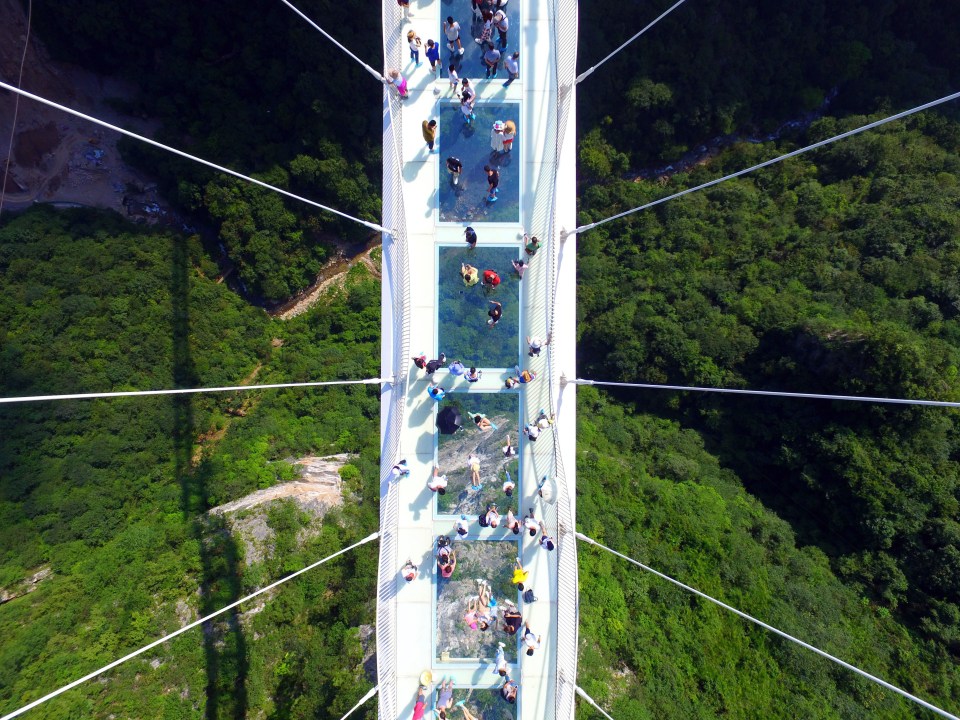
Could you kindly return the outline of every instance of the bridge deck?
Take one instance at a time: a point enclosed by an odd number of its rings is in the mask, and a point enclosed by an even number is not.
[[[557,716],[558,554],[539,548],[538,538],[478,526],[478,516],[493,499],[505,517],[508,506],[521,518],[531,507],[555,538],[558,532],[556,447],[548,430],[536,444],[518,439],[519,429],[542,409],[558,408],[557,430],[566,455],[566,482],[573,483],[575,428],[574,387],[560,388],[560,369],[572,377],[575,369],[573,327],[575,288],[573,246],[566,263],[559,262],[559,237],[552,237],[555,169],[557,77],[553,51],[555,0],[510,0],[507,54],[520,50],[521,77],[505,88],[506,72],[501,68],[496,79],[485,80],[472,34],[470,0],[413,3],[414,16],[391,27],[403,40],[403,72],[411,96],[385,118],[385,155],[398,149],[402,196],[390,193],[385,159],[384,225],[404,224],[409,286],[406,309],[398,306],[394,276],[402,267],[394,243],[384,240],[384,364],[385,375],[409,373],[409,379],[383,391],[384,467],[404,457],[411,475],[395,482],[385,481],[383,497],[396,508],[396,534],[382,546],[380,600],[393,603],[392,639],[378,638],[378,652],[395,654],[378,660],[381,669],[395,667],[395,683],[381,682],[381,717],[411,718],[421,671],[433,671],[429,708],[435,707],[435,684],[446,675],[456,681],[456,695],[478,719],[546,720]],[[513,601],[543,642],[533,656],[524,655],[519,633],[512,638],[498,628],[482,632],[469,629],[461,619],[479,576],[491,583],[498,602]],[[465,125],[445,72],[450,56],[440,24],[450,14],[460,22],[464,50],[459,75],[470,79],[477,92],[474,126]],[[442,368],[433,377],[449,394],[438,404],[426,394],[430,379],[406,358],[398,369],[397,347],[433,358],[442,352],[482,371],[481,381],[471,384]],[[521,684],[517,705],[507,705],[495,692],[503,680],[491,671],[497,640],[505,643],[512,677]],[[408,29],[439,43],[444,73],[433,74],[423,51],[416,69],[405,48]],[[460,563],[451,581],[440,579],[433,556],[439,535],[452,536]],[[491,121],[510,119],[519,127],[511,154],[490,156]],[[492,293],[460,281],[460,262],[496,270],[504,281]],[[557,283],[557,319],[551,349],[532,359],[527,355],[526,335],[545,337],[551,322],[552,283]],[[437,410],[451,405],[463,409],[464,429],[452,436],[440,436],[435,427]],[[538,602],[525,603],[510,582],[513,559],[520,555]],[[481,491],[471,490],[463,455],[476,451],[483,458]],[[497,203],[486,202],[485,162],[501,169],[501,189]],[[514,391],[504,388],[504,378],[516,374],[515,365],[537,372],[537,380]],[[438,153],[429,153],[421,134],[421,121],[439,119]],[[425,486],[437,463],[451,481],[446,496],[437,496]],[[573,227],[573,157],[565,168],[569,197],[560,217]],[[496,431],[480,432],[464,411],[485,412],[498,426]],[[460,184],[454,188],[444,162],[452,153],[464,162]],[[486,325],[488,300],[502,302],[505,316],[495,328]],[[545,242],[534,258],[525,256],[522,240],[525,230]],[[517,466],[504,459],[500,447],[506,433],[519,451]],[[524,257],[532,264],[521,280],[512,275],[509,259]],[[399,571],[408,558],[420,566],[419,578],[408,584]],[[471,522],[468,536],[458,539],[453,524],[463,511]],[[500,487],[507,471],[519,483],[514,497],[507,498]],[[480,237],[476,250],[468,250],[462,234],[470,224]],[[397,426],[395,401],[406,390],[401,424]],[[546,501],[537,495],[537,480],[547,476]],[[378,634],[388,631],[383,609],[378,616]],[[395,321],[405,312],[406,329],[398,332]],[[393,148],[391,132],[400,129],[399,148]],[[382,580],[392,564],[393,581]]]

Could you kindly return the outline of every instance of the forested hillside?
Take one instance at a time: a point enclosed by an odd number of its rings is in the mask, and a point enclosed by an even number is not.
[[[378,523],[378,399],[368,387],[308,391],[6,405],[0,411],[0,587],[12,588],[42,567],[51,571],[34,592],[0,607],[0,712],[6,712],[149,641],[371,533]],[[237,384],[254,373],[260,382],[367,377],[376,373],[379,286],[361,270],[345,290],[307,316],[281,326],[203,274],[212,267],[195,238],[135,228],[112,214],[38,208],[0,227],[0,334],[5,395],[130,388]],[[160,649],[31,712],[35,717],[234,717],[269,714],[276,717],[316,717],[319,710],[343,714],[363,691],[358,626],[372,621],[376,543],[318,569],[280,591],[259,613],[226,615],[224,621],[186,634]],[[356,457],[342,472],[350,501],[319,524],[290,506],[274,507],[268,517],[275,550],[251,565],[221,516],[206,514],[211,507],[294,476],[287,459],[313,452],[350,453]]]

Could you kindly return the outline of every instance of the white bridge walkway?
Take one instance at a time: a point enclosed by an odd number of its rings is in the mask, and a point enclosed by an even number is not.
[[[445,675],[454,679],[458,689],[476,688],[466,706],[481,720],[492,697],[503,716],[526,720],[572,719],[576,673],[577,601],[576,540],[574,534],[575,386],[561,381],[575,378],[575,237],[564,243],[561,232],[575,227],[575,130],[574,97],[577,9],[576,0],[511,0],[510,52],[520,49],[521,77],[506,88],[503,68],[496,79],[485,80],[479,64],[464,57],[460,77],[469,77],[478,91],[477,116],[487,107],[507,108],[518,125],[517,141],[503,178],[496,221],[486,221],[483,203],[452,210],[441,208],[441,196],[455,200],[444,163],[453,140],[489,150],[490,126],[478,123],[472,137],[463,131],[457,103],[446,78],[432,73],[422,50],[419,69],[410,62],[405,33],[414,26],[423,41],[444,39],[441,23],[455,6],[469,59],[479,52],[472,39],[469,5],[413,1],[413,18],[405,19],[395,0],[383,0],[384,56],[408,78],[410,98],[401,103],[390,85],[384,91],[383,225],[393,232],[384,236],[382,377],[391,379],[382,393],[382,442],[381,545],[377,618],[379,718],[412,718],[421,671],[432,670],[428,708],[434,708],[436,683]],[[466,409],[494,393],[516,397],[517,414],[511,438],[519,448],[519,485],[511,506],[520,516],[532,507],[559,543],[554,553],[540,548],[535,537],[480,527],[473,512],[469,535],[454,546],[487,540],[515,544],[502,554],[520,554],[539,601],[526,605],[519,594],[498,600],[514,600],[544,644],[531,658],[519,649],[521,631],[513,638],[491,627],[492,639],[517,644],[509,675],[521,685],[516,706],[510,706],[483,689],[497,690],[502,678],[491,673],[493,657],[456,657],[438,645],[437,609],[439,584],[433,553],[438,535],[456,536],[452,527],[457,515],[440,513],[436,496],[425,488],[439,454],[435,414],[452,399],[466,400]],[[463,229],[471,224],[479,234],[478,258],[489,248],[505,248],[514,258],[523,256],[523,232],[538,236],[544,243],[519,285],[519,326],[513,324],[515,358],[483,368],[482,380],[471,384],[442,368],[432,377],[451,393],[439,405],[426,394],[429,379],[412,365],[411,356],[422,351],[431,359],[446,348],[439,314],[445,312],[437,283],[453,276],[459,284],[459,260],[444,266],[442,249],[464,250]],[[533,420],[541,408],[556,413],[556,423],[535,443],[517,440],[516,429]],[[537,371],[537,380],[512,391],[503,387],[515,364]],[[421,134],[421,121],[439,117],[439,153],[429,154]],[[553,336],[539,358],[527,358],[526,335]],[[482,172],[465,161],[464,178],[475,190],[486,185]],[[407,557],[420,565],[420,576],[408,585],[399,573]],[[404,457],[412,473],[398,482],[390,480],[390,466]],[[482,435],[465,416],[464,437],[475,439]],[[546,476],[545,500],[537,497],[537,481]],[[491,294],[504,303],[506,316],[510,294]],[[440,41],[443,68],[451,55]],[[476,633],[458,620],[457,632]],[[457,490],[451,488],[445,499],[456,501]],[[510,267],[496,268],[506,278]],[[491,339],[504,329],[489,329]]]

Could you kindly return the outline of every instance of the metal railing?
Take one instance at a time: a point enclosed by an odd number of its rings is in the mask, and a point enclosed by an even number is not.
[[[557,660],[555,711],[558,720],[573,720],[574,716],[578,653],[579,594],[576,531],[571,496],[575,489],[570,487],[563,461],[563,449],[555,426],[553,437],[558,497],[556,505],[557,515]],[[569,121],[574,112],[578,29],[578,0],[555,0],[552,4],[554,36],[552,40],[556,88],[556,124],[552,197],[558,197],[559,169],[565,152],[575,152],[575,147],[564,147]],[[549,327],[553,338],[559,337],[555,321],[556,299],[561,258],[560,254],[561,230],[557,220],[554,201],[551,206],[549,232],[550,280]],[[560,380],[555,354],[555,345],[553,340],[548,347],[548,365],[550,372],[550,406],[554,412],[557,406],[555,392]],[[569,338],[569,343],[575,343],[575,338]]]
[[[391,481],[391,468],[401,455],[400,438],[404,422],[407,396],[410,324],[409,258],[403,199],[402,118],[398,96],[392,86],[384,85],[384,128],[383,185],[382,189],[384,225],[393,229],[390,234],[384,236],[383,255],[384,282],[390,282],[393,317],[392,336],[391,401],[381,446],[380,556],[378,566],[376,637],[379,693],[378,698],[378,716],[382,718],[398,718],[396,678],[397,674],[396,623],[396,583],[399,570],[397,531],[399,519],[398,485]],[[402,67],[402,9],[392,0],[382,0],[383,45],[385,76],[391,67]]]

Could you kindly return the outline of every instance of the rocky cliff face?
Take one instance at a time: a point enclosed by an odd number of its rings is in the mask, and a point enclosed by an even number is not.
[[[447,475],[449,482],[446,495],[438,497],[438,512],[446,514],[464,514],[476,516],[491,502],[495,502],[505,515],[511,501],[501,490],[508,471],[515,481],[519,481],[517,469],[518,464],[515,458],[505,459],[502,450],[508,433],[513,444],[517,445],[517,415],[496,414],[488,418],[497,426],[496,430],[480,431],[471,420],[464,418],[468,425],[453,436],[441,436],[438,451],[438,464],[442,473]],[[472,453],[480,458],[482,488],[478,491],[471,489],[471,475],[467,460]]]
[[[501,610],[506,601],[518,602],[517,592],[511,582],[513,565],[518,553],[518,544],[512,540],[496,541],[454,541],[453,546],[457,554],[457,566],[451,579],[438,578],[436,651],[439,660],[446,653],[450,659],[475,658],[494,660],[498,642],[504,642],[507,659],[512,662],[517,658],[517,636],[512,637],[493,625],[487,631],[471,630],[463,620],[470,600],[478,595],[478,579],[483,579],[490,583],[494,597]]]

